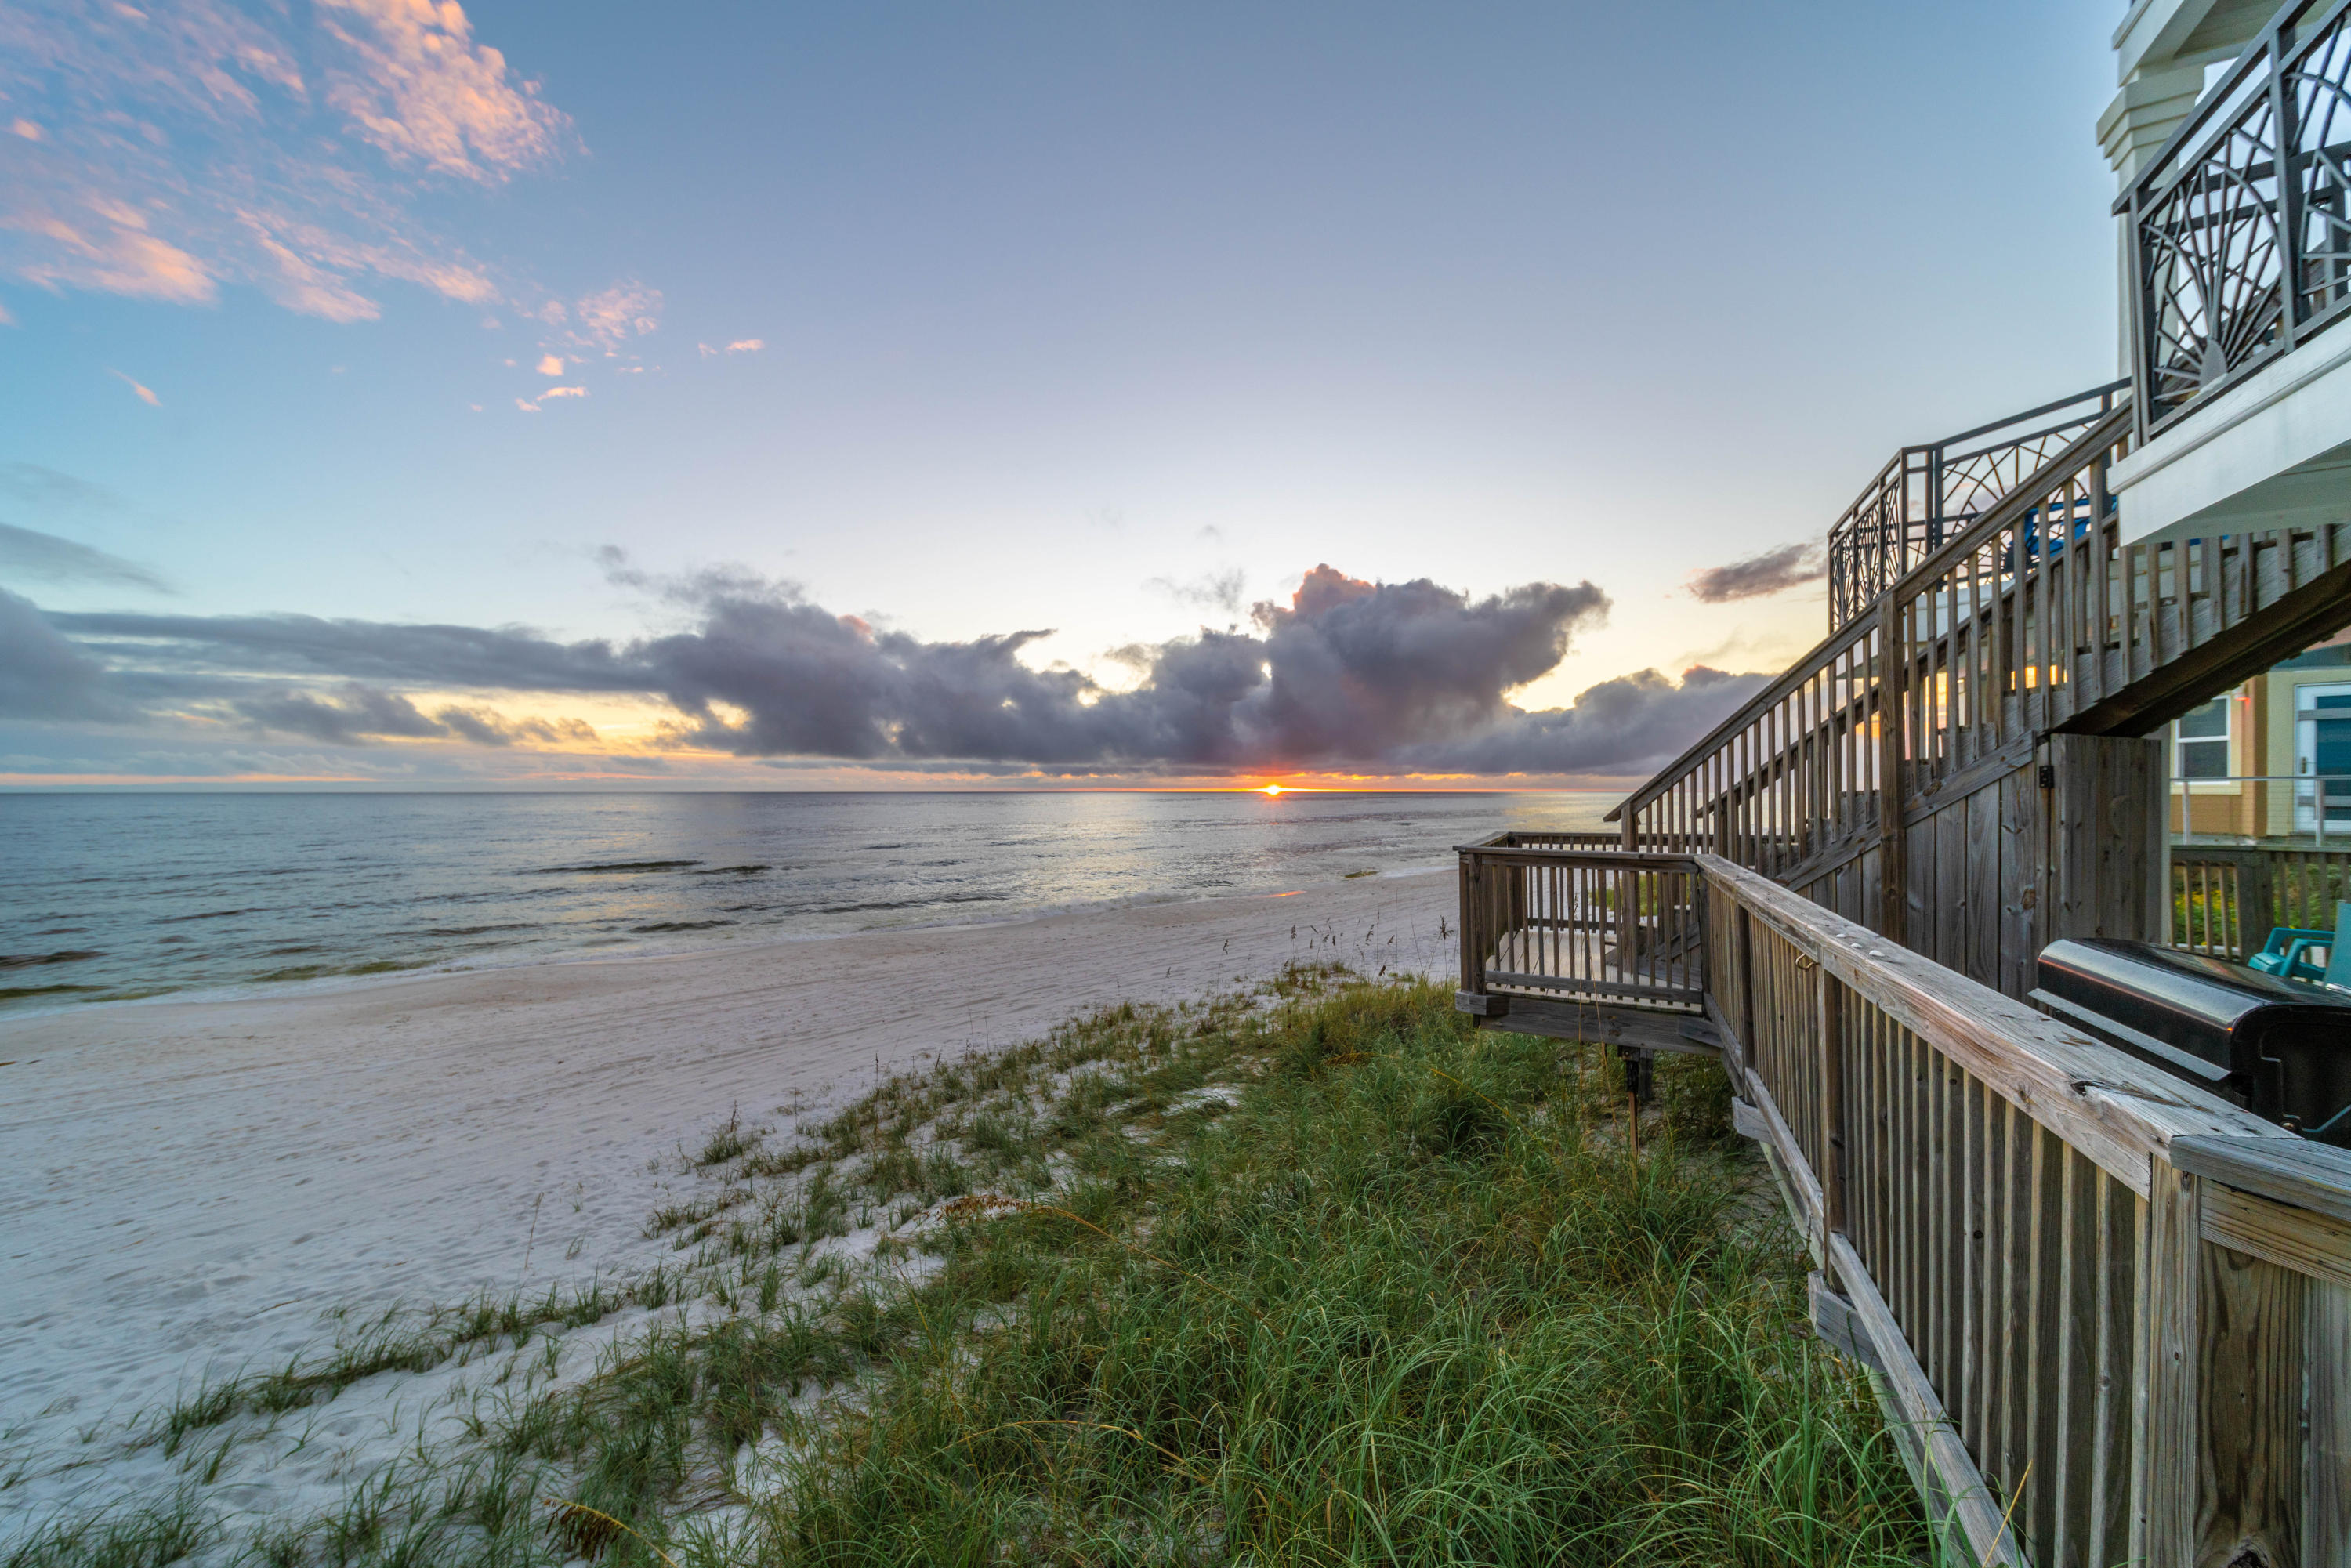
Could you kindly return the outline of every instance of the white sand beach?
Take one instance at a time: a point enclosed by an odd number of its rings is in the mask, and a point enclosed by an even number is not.
[[[419,977],[273,997],[110,1005],[0,1022],[0,1470],[26,1511],[115,1495],[155,1463],[122,1447],[123,1424],[200,1378],[285,1360],[321,1341],[328,1310],[455,1301],[486,1285],[535,1288],[664,1254],[641,1229],[683,1166],[677,1155],[731,1113],[775,1125],[925,1056],[1018,1041],[1096,1003],[1195,998],[1316,956],[1376,970],[1449,973],[1456,880],[1449,872],[1348,880],[1288,894],[1117,907],[986,926],[918,929]]]

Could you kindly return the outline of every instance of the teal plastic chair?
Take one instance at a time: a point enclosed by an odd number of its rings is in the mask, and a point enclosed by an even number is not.
[[[2339,902],[2337,905],[2337,921],[2327,962],[2320,977],[2322,983],[2332,988],[2351,990],[2351,902]]]
[[[2262,950],[2246,959],[2248,967],[2262,972],[2310,982],[2321,981],[2333,963],[2333,955],[2337,946],[2335,931],[2280,927],[2273,928]]]
[[[2280,928],[2273,931],[2262,952],[2251,957],[2249,967],[2289,979],[2351,991],[2351,902],[2338,902],[2336,927],[2331,932]],[[2326,956],[2322,959],[2314,955],[2322,949]]]

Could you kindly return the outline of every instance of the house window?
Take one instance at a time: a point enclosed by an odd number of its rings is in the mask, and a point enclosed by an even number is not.
[[[2175,724],[2174,777],[2185,779],[2220,779],[2230,776],[2229,737],[2231,699],[2225,696],[2213,699],[2184,716]]]

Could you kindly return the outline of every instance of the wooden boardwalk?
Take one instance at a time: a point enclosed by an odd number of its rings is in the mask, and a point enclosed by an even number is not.
[[[1870,1366],[1930,1510],[1968,1560],[2085,1568],[2351,1568],[2351,1155],[2311,1143],[2045,1018],[2024,1003],[2041,948],[2059,937],[2120,936],[2242,954],[2283,910],[2303,916],[2343,884],[2344,867],[2185,856],[2167,876],[2161,741],[2145,737],[2173,717],[2351,622],[2351,523],[2286,527],[2175,543],[2123,545],[2105,476],[2136,429],[2130,404],[2105,405],[2055,452],[2035,446],[2027,475],[1865,603],[1849,603],[1830,636],[1624,803],[1617,841],[1508,835],[1461,849],[1462,1008],[1499,1028],[1719,1054],[1815,1260],[1814,1320],[1823,1338]],[[2174,932],[2175,879],[2192,929]]]
[[[2068,1029],[1719,856],[1543,847],[1503,838],[1462,850],[1462,1007],[1496,1026],[1716,1051],[1739,1092],[1741,1128],[1761,1141],[1815,1263],[1813,1318],[1825,1341],[1869,1367],[1932,1516],[1969,1562],[2187,1568],[2351,1563],[2351,1155],[2312,1144]],[[1681,952],[1664,956],[1665,934],[1687,934]],[[1661,999],[1678,1013],[1635,1012]]]

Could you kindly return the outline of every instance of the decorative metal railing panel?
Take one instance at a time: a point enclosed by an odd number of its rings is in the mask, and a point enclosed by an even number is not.
[[[2119,380],[1928,444],[1902,448],[1829,529],[1828,543],[1831,629],[1842,628],[1868,611],[1886,590],[2106,413],[2130,383]]]
[[[2339,319],[2351,298],[2351,0],[2292,0],[2209,94],[2117,205],[2129,217],[2137,291],[2134,363],[2142,440],[2168,427],[2199,400],[2287,352]]]

